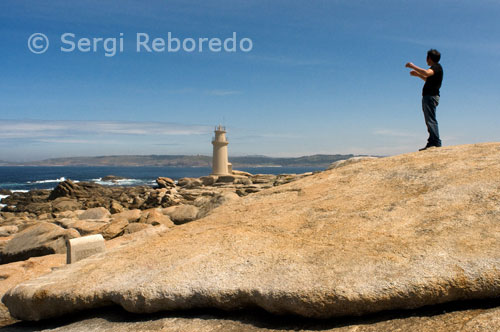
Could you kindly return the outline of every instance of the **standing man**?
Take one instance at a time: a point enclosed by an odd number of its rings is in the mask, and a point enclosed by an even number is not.
[[[438,106],[440,98],[440,89],[443,77],[443,69],[439,63],[441,56],[440,52],[434,49],[430,49],[427,54],[427,64],[431,67],[427,70],[419,67],[410,62],[406,63],[406,67],[412,69],[410,75],[420,78],[425,81],[422,94],[422,107],[427,128],[429,135],[427,145],[418,151],[426,150],[431,147],[441,147],[442,144],[439,135],[438,123],[436,117],[436,107]]]

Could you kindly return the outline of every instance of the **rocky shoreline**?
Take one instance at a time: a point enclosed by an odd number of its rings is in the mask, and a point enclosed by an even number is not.
[[[0,265],[33,257],[66,252],[65,241],[72,238],[100,233],[107,240],[155,226],[163,225],[172,227],[205,217],[215,208],[225,203],[256,192],[291,182],[312,175],[312,173],[275,175],[263,174],[252,174],[234,170],[233,175],[221,176],[206,176],[198,178],[181,178],[177,182],[167,177],[160,177],[156,179],[157,186],[113,187],[87,182],[75,182],[68,180],[61,182],[52,190],[32,190],[28,192],[11,192],[4,189],[0,194],[9,195],[0,202],[6,206],[0,211]],[[120,178],[110,175],[105,178],[112,181]]]

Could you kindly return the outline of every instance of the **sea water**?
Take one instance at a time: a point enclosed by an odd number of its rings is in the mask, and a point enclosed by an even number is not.
[[[199,177],[211,174],[211,168],[207,167],[111,167],[105,166],[101,167],[79,166],[44,167],[26,166],[4,166],[0,168],[0,189],[5,189],[13,191],[26,191],[34,189],[52,189],[56,187],[58,183],[69,179],[75,182],[92,182],[103,185],[116,186],[137,186],[141,185],[154,186],[156,178],[161,177],[169,177],[175,180],[185,177]],[[317,167],[243,167],[237,169],[254,174],[298,174],[307,172],[323,170],[323,168]],[[112,175],[124,178],[116,181],[103,181],[102,179],[107,175]]]

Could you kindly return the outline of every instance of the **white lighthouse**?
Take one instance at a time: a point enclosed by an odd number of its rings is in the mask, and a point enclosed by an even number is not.
[[[228,152],[227,145],[228,147],[228,142],[226,138],[226,128],[220,125],[215,128],[215,135],[212,140],[213,148],[213,156],[212,175],[216,175],[218,176],[223,175],[227,175],[232,174],[232,164],[228,162]]]

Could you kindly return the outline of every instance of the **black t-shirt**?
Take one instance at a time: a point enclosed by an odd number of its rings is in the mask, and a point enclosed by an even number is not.
[[[434,75],[428,77],[424,85],[422,93],[423,96],[427,95],[434,96],[438,96],[440,95],[440,91],[439,91],[442,83],[443,77],[443,71],[442,66],[438,63],[433,65],[432,65],[430,69],[434,70]]]

